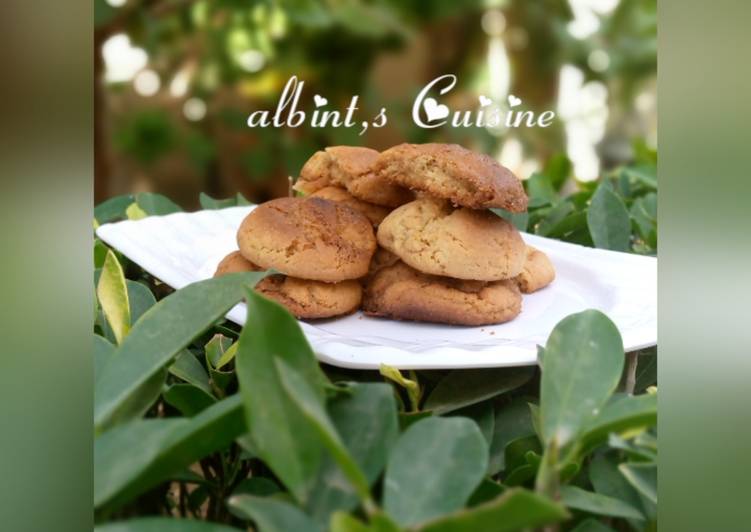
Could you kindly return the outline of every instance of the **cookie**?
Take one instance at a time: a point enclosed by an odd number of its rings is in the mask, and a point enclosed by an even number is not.
[[[384,178],[373,173],[373,165],[378,158],[379,152],[368,148],[345,146],[334,146],[315,153],[305,164],[301,170],[299,178],[293,189],[309,195],[321,189],[332,185],[344,187],[355,198],[377,205],[395,207],[408,202],[414,197],[408,189],[391,183]]]
[[[508,169],[489,156],[473,152],[455,144],[400,144],[381,153],[374,166],[375,173],[396,185],[400,185],[413,190],[426,192],[432,196],[449,200],[455,205],[478,209],[491,208],[502,208],[508,211],[517,213],[526,211],[528,200],[520,180]]]
[[[527,245],[526,250],[526,257],[522,272],[518,275],[515,279],[522,293],[528,294],[536,291],[550,284],[555,278],[555,271],[551,261],[544,253],[537,249]]]
[[[462,208],[455,209],[446,201],[425,198],[421,198],[394,210],[380,224],[377,233],[378,244],[393,253],[410,266],[424,273],[469,280],[492,281],[516,277],[522,270],[525,259],[525,245],[519,233],[513,225],[492,212]]]
[[[351,195],[346,189],[338,186],[328,186],[314,192],[310,197],[318,197],[341,203],[361,213],[366,216],[374,227],[377,227],[380,223],[390,211],[389,208],[377,205],[360,200]]]
[[[238,246],[243,257],[264,269],[273,269],[284,274],[305,279],[333,282],[359,278],[367,274],[371,258],[376,248],[376,241],[370,221],[363,215],[342,204],[320,198],[310,197],[306,198],[279,198],[259,205],[244,219],[237,233]]]
[[[277,302],[289,310],[295,317],[303,319],[317,319],[333,317],[351,313],[359,308],[362,297],[362,289],[360,283],[355,280],[350,280],[333,283],[314,281],[281,275],[274,275],[264,279],[257,284],[256,290],[266,297]]]
[[[268,298],[277,302],[289,310],[295,317],[303,319],[315,319],[332,317],[350,313],[354,311],[359,307],[362,296],[362,289],[360,283],[354,280],[331,283],[301,279],[282,275],[273,275],[264,278],[257,283],[255,290]],[[255,271],[262,271],[260,267],[245,259],[239,252],[235,251],[226,256],[219,264],[215,273],[214,278],[229,273]]]
[[[513,280],[487,282],[460,280],[424,274],[399,261],[392,265],[380,269],[368,283],[363,299],[363,310],[368,315],[404,320],[476,326],[502,323],[514,319],[521,311],[521,295],[518,287]]]

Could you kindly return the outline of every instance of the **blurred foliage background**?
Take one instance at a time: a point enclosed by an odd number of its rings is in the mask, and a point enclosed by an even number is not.
[[[338,144],[366,145],[380,150],[400,142],[451,141],[492,154],[524,180],[563,153],[572,161],[572,177],[585,182],[656,149],[656,0],[95,0],[95,201],[127,192],[162,192],[186,209],[198,208],[201,190],[214,197],[227,197],[239,192],[256,203],[287,193],[287,176],[295,176],[304,162],[317,148]],[[411,123],[411,105],[418,92],[428,81],[447,72],[458,75],[458,85],[442,100],[454,110],[477,110],[480,93],[503,102],[510,93],[522,99],[527,110],[556,110],[557,119],[550,128],[487,129],[478,127],[421,129]],[[359,136],[357,128],[268,128],[247,128],[247,115],[258,109],[274,109],[284,85],[293,74],[306,82],[300,105],[309,112],[313,93],[327,97],[333,109],[344,109],[354,94],[360,95],[358,116],[375,116],[381,107],[387,108],[388,125]]]

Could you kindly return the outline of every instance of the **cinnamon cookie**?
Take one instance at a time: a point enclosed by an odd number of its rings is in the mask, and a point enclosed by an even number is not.
[[[424,274],[401,262],[380,269],[368,283],[363,300],[363,309],[365,314],[403,320],[421,321],[474,326],[502,323],[517,317],[521,310],[521,295],[518,287],[512,279],[492,282],[466,281]]]
[[[424,197],[396,209],[383,220],[376,233],[379,245],[393,253],[410,266],[425,273],[469,280],[492,281],[516,277],[522,270],[525,258],[525,245],[519,233],[513,225],[491,212],[462,208],[455,209],[446,201],[431,199]]]
[[[303,319],[315,319],[332,317],[350,313],[354,311],[359,307],[362,296],[362,289],[359,283],[354,280],[331,283],[301,279],[280,275],[273,275],[260,280],[255,287],[256,291],[287,308],[295,317]],[[214,277],[230,273],[252,271],[262,271],[260,267],[245,259],[239,252],[235,251],[226,256],[219,264]]]
[[[359,278],[367,274],[370,260],[377,246],[371,223],[365,216],[342,204],[319,198],[280,198],[258,205],[243,221],[238,231],[237,240],[240,251],[246,259],[264,269],[274,269],[284,274],[305,279],[333,282]]]
[[[531,246],[526,246],[526,257],[522,272],[515,278],[522,292],[528,294],[536,291],[550,284],[555,278],[555,270],[549,258],[541,251]]]
[[[351,195],[346,189],[338,186],[328,186],[314,192],[310,197],[318,197],[341,203],[361,213],[366,216],[374,227],[377,227],[380,223],[390,212],[389,208],[377,205],[360,200]]]
[[[478,209],[497,207],[512,212],[526,212],[528,200],[520,180],[508,169],[489,156],[473,152],[455,144],[400,144],[381,153],[374,166],[375,174],[383,177],[395,185],[400,185],[410,189],[425,192],[432,196],[447,199],[456,205]]]
[[[413,199],[410,191],[400,186],[391,183],[382,177],[373,173],[373,166],[379,155],[377,151],[368,148],[345,146],[334,146],[315,153],[305,164],[301,170],[299,178],[293,189],[308,194],[312,194],[325,187],[333,185],[344,187],[355,198],[377,205],[395,207],[403,204]]]

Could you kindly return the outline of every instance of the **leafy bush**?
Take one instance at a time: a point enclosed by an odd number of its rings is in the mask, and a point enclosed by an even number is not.
[[[243,531],[250,524],[262,532],[512,531],[537,528],[584,531],[656,529],[656,356],[653,349],[641,356],[625,355],[618,330],[604,314],[590,309],[563,319],[539,351],[540,368],[402,372],[385,366],[379,372],[346,370],[319,364],[295,319],[282,307],[256,294],[251,287],[266,273],[243,273],[205,280],[173,292],[97,240],[95,247],[97,305],[95,313],[95,501],[97,531]],[[527,184],[532,204],[527,221],[515,219],[534,232],[587,244],[651,253],[656,249],[653,193],[657,185],[646,166],[620,169],[595,185],[584,184],[565,197],[558,195],[565,179],[550,166]],[[156,194],[115,197],[95,209],[96,223],[169,212],[180,208]],[[248,320],[242,329],[222,319],[225,313],[242,299],[248,304]],[[205,197],[205,209],[245,203],[243,199],[215,200]]]

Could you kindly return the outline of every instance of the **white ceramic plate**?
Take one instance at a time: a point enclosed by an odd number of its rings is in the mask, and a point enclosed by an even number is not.
[[[467,327],[395,321],[364,316],[361,312],[338,319],[299,322],[320,360],[337,366],[364,369],[377,369],[381,363],[403,369],[469,368],[532,365],[536,363],[537,344],[543,345],[555,324],[569,314],[591,308],[602,310],[615,322],[621,333],[627,351],[656,345],[656,285],[657,259],[589,248],[523,233],[524,241],[546,252],[554,264],[558,276],[551,285],[536,293],[524,296],[522,313],[513,321],[495,326]],[[174,214],[102,225],[96,232],[99,237],[157,278],[175,288],[211,277],[219,261],[236,247],[235,235],[240,223],[253,207],[236,207],[226,209]],[[238,324],[244,324],[246,313],[245,304],[239,304],[226,317]]]

